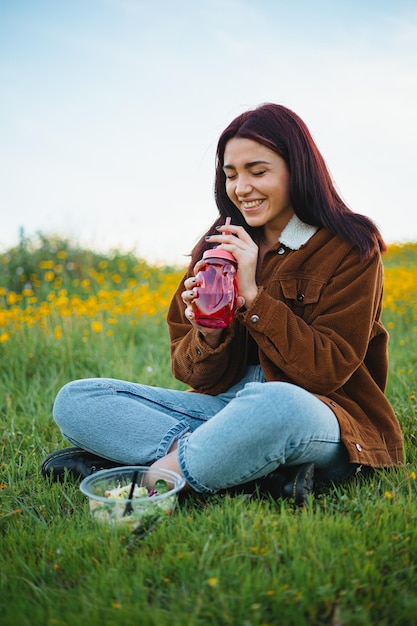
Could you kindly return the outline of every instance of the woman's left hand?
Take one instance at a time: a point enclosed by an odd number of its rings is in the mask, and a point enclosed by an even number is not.
[[[243,227],[230,224],[228,225],[221,225],[217,229],[220,233],[209,237],[208,242],[215,244],[220,244],[219,248],[226,250],[232,254],[236,259],[238,266],[237,276],[238,296],[241,300],[237,302],[239,307],[245,304],[249,309],[256,297],[258,292],[258,286],[256,282],[256,274],[259,251],[258,247]]]

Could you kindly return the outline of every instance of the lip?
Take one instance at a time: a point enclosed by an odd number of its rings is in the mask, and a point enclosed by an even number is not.
[[[263,198],[262,200],[258,199],[256,200],[248,200],[242,201],[240,202],[241,208],[242,211],[246,213],[254,213],[258,211],[263,207],[265,201]],[[254,202],[258,202],[252,206],[247,206],[249,203],[249,205]]]

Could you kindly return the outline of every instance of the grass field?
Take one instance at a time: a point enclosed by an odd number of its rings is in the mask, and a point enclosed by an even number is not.
[[[87,502],[76,482],[69,478],[62,486],[42,479],[39,464],[46,453],[66,445],[51,417],[52,402],[59,388],[70,379],[92,376],[108,376],[179,388],[183,387],[171,377],[164,310],[182,273],[181,268],[154,268],[130,254],[110,253],[106,256],[79,249],[66,240],[40,237],[33,242],[22,238],[18,246],[0,255],[0,400],[2,443],[0,486],[0,623],[5,626],[96,626],[197,626],[201,625],[274,626],[330,625],[335,626],[409,626],[417,623],[417,471],[416,431],[417,405],[417,244],[391,247],[385,256],[386,278],[384,321],[390,332],[390,374],[387,392],[403,427],[407,457],[406,466],[317,492],[307,508],[297,509],[288,502],[223,496],[191,496],[183,500],[175,513],[143,537],[93,524]]]

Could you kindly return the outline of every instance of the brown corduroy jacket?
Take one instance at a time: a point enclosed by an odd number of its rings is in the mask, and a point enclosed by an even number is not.
[[[401,464],[403,460],[403,439],[398,421],[384,392],[388,373],[388,335],[380,320],[383,291],[383,268],[380,254],[361,262],[358,250],[321,228],[296,250],[278,243],[266,254],[260,271],[258,296],[250,309],[236,313],[232,324],[225,330],[223,342],[215,349],[210,348],[201,335],[185,317],[181,293],[184,289],[182,281],[169,307],[168,320],[171,342],[172,369],[174,376],[197,391],[213,395],[223,392],[242,378],[247,365],[250,335],[258,346],[259,361],[267,381],[286,381],[301,386],[317,396],[333,410],[340,424],[342,440],[347,448],[351,462],[375,467]]]

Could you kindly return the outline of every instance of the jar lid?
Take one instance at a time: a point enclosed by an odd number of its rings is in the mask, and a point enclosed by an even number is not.
[[[237,262],[234,256],[229,252],[225,250],[217,248],[213,248],[215,249],[210,249],[205,251],[203,254],[203,259],[205,260],[211,258],[218,258],[230,261],[236,263],[238,263]]]

